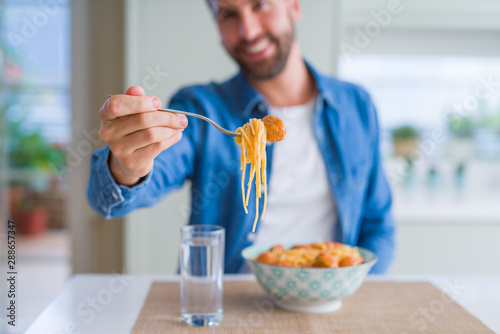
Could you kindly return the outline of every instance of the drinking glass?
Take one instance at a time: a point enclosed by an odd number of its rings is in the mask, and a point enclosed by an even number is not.
[[[189,225],[181,228],[180,268],[181,270],[181,320],[186,324],[192,326],[217,326],[222,321],[223,313],[222,295],[223,291],[224,254],[225,230],[223,227],[214,225]]]

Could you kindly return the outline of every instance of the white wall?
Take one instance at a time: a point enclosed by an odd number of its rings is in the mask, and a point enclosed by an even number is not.
[[[497,0],[477,0],[473,1],[467,0],[377,0],[349,0],[342,2],[342,9],[344,16],[344,21],[345,25],[351,27],[355,26],[364,27],[366,22],[373,19],[372,11],[378,12],[382,9],[386,9],[390,7],[400,8],[400,12],[394,15],[389,27],[391,29],[421,29],[434,30],[438,29],[455,30],[479,30],[484,31],[500,29],[500,8]]]
[[[161,98],[164,105],[168,102],[168,98],[182,85],[223,79],[236,73],[236,67],[220,45],[216,28],[205,1],[167,0],[129,0],[127,4],[126,33],[127,49],[126,80],[127,85],[137,85],[150,86],[146,93],[156,95]],[[126,270],[130,273],[173,273],[177,267],[178,230],[186,221],[178,207],[189,203],[188,190],[186,186],[182,190],[169,196],[158,205],[152,208],[138,210],[126,218],[125,254]],[[302,1],[303,11],[303,20],[297,26],[297,34],[304,56],[323,72],[334,73],[337,61],[335,52],[338,41],[338,2],[329,0]],[[149,73],[157,68],[162,72],[170,73],[165,77],[160,77],[160,81],[154,82]]]
[[[494,42],[498,40],[500,28],[500,3],[496,0],[438,0],[350,0],[343,1],[341,6],[343,26],[342,42],[358,47],[361,52],[378,53],[393,53],[430,54],[450,54],[459,53],[465,55],[500,55],[500,43]],[[361,32],[368,33],[369,39],[368,45],[356,44],[355,39]],[[380,30],[376,27],[378,22]]]
[[[390,272],[392,274],[440,274],[457,275],[461,274],[488,275],[500,275],[500,246],[498,242],[500,235],[500,221],[481,221],[474,220],[466,221],[444,222],[442,220],[426,221],[407,220],[398,222],[398,249],[395,260]]]

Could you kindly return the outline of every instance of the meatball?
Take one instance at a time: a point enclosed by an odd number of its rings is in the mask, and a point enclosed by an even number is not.
[[[270,115],[266,116],[261,120],[265,123],[264,124],[267,132],[267,141],[270,142],[278,142],[284,139],[286,135],[286,130],[285,126],[283,122],[280,118]]]
[[[341,267],[353,266],[361,264],[364,262],[362,257],[350,256],[345,256],[340,260],[339,265]]]
[[[275,264],[278,262],[278,258],[272,253],[270,252],[266,252],[261,254],[256,258],[257,263],[258,262],[259,262],[267,264]]]
[[[269,249],[269,252],[278,253],[282,253],[286,250],[285,249],[284,245],[278,244],[280,245],[277,245]]]
[[[312,267],[331,268],[338,268],[339,266],[338,259],[330,254],[328,253],[323,252],[318,255],[315,260]]]

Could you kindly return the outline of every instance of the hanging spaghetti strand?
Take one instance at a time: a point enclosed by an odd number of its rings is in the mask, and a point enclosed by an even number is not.
[[[267,166],[266,153],[267,132],[263,121],[258,119],[250,119],[249,123],[235,130],[242,135],[236,138],[236,142],[241,148],[241,163],[240,168],[242,171],[242,182],[241,180],[243,205],[246,213],[248,213],[249,196],[254,178],[256,187],[256,214],[252,230],[254,233],[259,215],[259,201],[262,196],[261,186],[264,185],[264,201],[261,221],[264,217],[267,204],[267,181],[266,164]],[[250,169],[247,186],[247,190],[244,188],[247,164],[250,164]]]

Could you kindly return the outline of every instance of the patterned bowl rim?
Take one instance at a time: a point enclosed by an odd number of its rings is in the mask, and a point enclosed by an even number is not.
[[[277,244],[271,244],[253,245],[245,248],[241,251],[241,255],[246,261],[266,267],[276,267],[284,269],[309,270],[313,271],[330,270],[342,271],[343,270],[349,270],[354,268],[371,267],[375,264],[378,260],[377,256],[372,252],[366,249],[357,246],[363,258],[370,258],[372,259],[359,265],[353,266],[333,268],[315,268],[289,267],[273,265],[255,261],[255,259],[258,255],[267,250],[276,245]],[[283,244],[286,250],[291,247],[296,244]],[[256,253],[257,255],[253,255]]]

